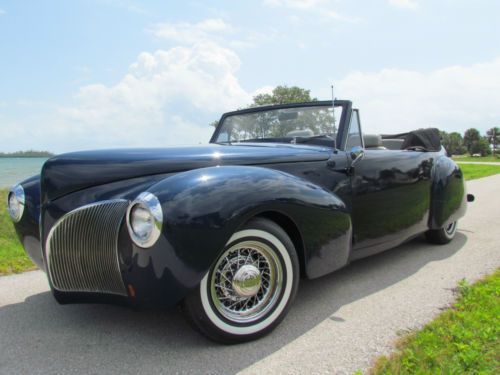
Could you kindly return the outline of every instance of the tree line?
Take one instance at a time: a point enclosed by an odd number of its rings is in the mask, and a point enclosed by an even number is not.
[[[472,128],[466,130],[463,135],[457,132],[452,132],[448,133],[444,131],[441,131],[441,142],[447,151],[449,155],[465,155],[463,154],[487,156],[491,154],[496,155],[498,150],[498,146],[500,143],[500,129],[497,127],[493,127],[487,131],[485,135],[480,134],[479,130]]]
[[[485,135],[481,135],[478,129],[473,128],[467,129],[463,135],[457,132],[450,132],[440,131],[441,135],[441,142],[447,151],[449,155],[463,155],[465,154],[486,156],[492,153],[496,156],[500,142],[500,129],[496,126],[487,131]],[[245,108],[267,105],[315,101],[318,99],[311,96],[310,91],[296,86],[289,87],[285,85],[281,85],[274,88],[271,93],[257,95],[253,97],[253,102]],[[218,121],[214,121],[209,125],[218,126]]]
[[[237,110],[267,105],[275,105],[280,104],[295,103],[317,101],[317,98],[311,96],[310,91],[296,86],[291,87],[284,85],[279,85],[274,88],[271,93],[259,94],[253,97],[253,101],[248,105]],[[217,120],[210,123],[210,126],[217,127],[219,121]]]
[[[4,158],[23,157],[50,157],[54,156],[54,154],[48,151],[28,150],[26,151],[19,151],[8,153],[0,152],[0,158]]]

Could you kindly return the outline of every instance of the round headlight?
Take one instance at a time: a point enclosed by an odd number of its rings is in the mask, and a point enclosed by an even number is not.
[[[127,213],[127,224],[129,233],[134,243],[140,247],[147,248],[153,246],[160,236],[163,222],[163,215],[160,203],[156,196],[148,192],[144,192],[139,195],[129,206]]]
[[[24,211],[25,203],[25,197],[24,190],[21,185],[16,185],[10,190],[8,197],[8,210],[11,217],[14,222],[19,222],[21,219]]]

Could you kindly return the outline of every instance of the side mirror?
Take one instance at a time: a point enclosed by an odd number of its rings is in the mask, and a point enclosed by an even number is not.
[[[352,160],[351,167],[364,157],[364,149],[360,146],[353,146],[350,151],[350,155]]]

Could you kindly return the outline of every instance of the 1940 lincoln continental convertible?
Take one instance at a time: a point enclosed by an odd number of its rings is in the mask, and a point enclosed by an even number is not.
[[[474,197],[466,194],[461,170],[447,155],[441,145],[437,129],[423,129],[396,135],[362,134],[359,115],[350,101],[337,100],[261,107],[227,113],[222,116],[208,145],[154,149],[132,149],[77,152],[60,155],[46,161],[39,176],[32,177],[13,187],[8,198],[9,211],[22,244],[35,263],[47,273],[51,291],[59,303],[98,302],[175,305],[179,303],[194,326],[211,339],[225,343],[234,343],[255,339],[269,332],[283,320],[295,297],[300,277],[317,278],[345,266],[351,261],[391,248],[421,234],[433,243],[443,244],[453,240],[458,219],[464,215],[467,201]]]

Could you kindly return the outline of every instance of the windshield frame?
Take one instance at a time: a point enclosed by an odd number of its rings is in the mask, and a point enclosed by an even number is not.
[[[268,111],[272,110],[307,107],[325,107],[332,106],[332,100],[328,100],[326,101],[319,101],[296,103],[261,106],[224,113],[221,117],[215,130],[209,142],[218,144],[217,140],[223,124],[227,117]],[[334,103],[335,107],[342,107],[341,119],[336,119],[338,122],[335,143],[337,149],[342,149],[345,142],[345,123],[349,120],[352,107],[352,102],[347,100],[335,100]],[[232,144],[228,142],[219,144],[230,145]]]

